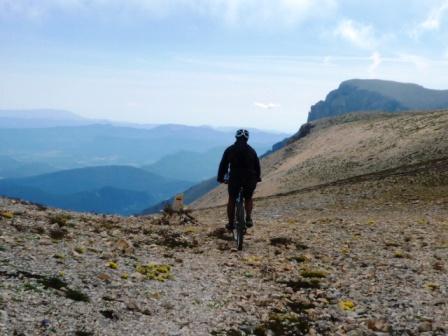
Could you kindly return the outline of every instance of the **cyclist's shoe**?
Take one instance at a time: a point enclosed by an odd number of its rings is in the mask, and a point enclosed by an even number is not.
[[[246,217],[246,226],[247,228],[251,228],[253,225],[253,223],[252,218],[248,217],[247,219]]]
[[[227,230],[231,231],[235,230],[233,229],[235,228],[233,223],[228,223],[225,227]]]

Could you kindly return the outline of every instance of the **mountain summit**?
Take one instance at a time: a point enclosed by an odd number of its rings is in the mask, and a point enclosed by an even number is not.
[[[436,90],[428,89],[416,84],[381,80],[372,80],[352,79],[341,83],[338,89],[331,91],[326,97],[325,101],[320,101],[311,107],[308,117],[308,121],[345,114],[352,112],[365,112],[374,111],[393,112],[414,110],[427,111],[448,108],[448,90]]]

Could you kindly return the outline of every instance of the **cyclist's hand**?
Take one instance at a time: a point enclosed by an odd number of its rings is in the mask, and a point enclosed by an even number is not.
[[[258,176],[257,182],[262,182],[262,179],[259,177]]]

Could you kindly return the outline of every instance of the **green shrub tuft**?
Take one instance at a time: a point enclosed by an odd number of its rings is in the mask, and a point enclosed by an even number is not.
[[[146,279],[151,280],[156,280],[162,282],[163,282],[169,279],[172,279],[171,270],[171,266],[166,264],[161,264],[149,263],[151,264],[143,265],[139,265],[136,267],[136,271],[144,275]]]

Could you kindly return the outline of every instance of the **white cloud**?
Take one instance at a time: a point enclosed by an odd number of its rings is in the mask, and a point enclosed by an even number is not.
[[[430,68],[431,62],[431,61],[421,56],[413,54],[400,54],[398,57],[398,61],[404,63],[409,63],[413,65],[420,71],[425,72]]]
[[[420,27],[425,30],[435,30],[439,29],[445,13],[448,9],[448,0],[445,0],[437,7],[433,9],[426,19],[426,20],[421,23]]]
[[[442,0],[438,6],[433,8],[427,16],[425,20],[418,24],[410,33],[411,37],[418,38],[424,31],[435,31],[439,30],[445,15],[448,10],[448,0]]]
[[[275,108],[280,106],[279,104],[271,103],[254,102],[254,106],[258,107],[262,109],[270,109]]]
[[[38,1],[28,0],[0,0],[0,16],[9,16],[13,15],[27,18],[28,19],[38,19],[44,17],[53,10],[58,10],[71,11],[75,9],[78,10],[82,8],[86,3],[86,1],[80,0],[42,0]]]
[[[375,37],[374,30],[372,26],[356,22],[352,20],[347,19],[340,22],[340,23],[334,32],[336,36],[338,36],[348,41],[357,47],[363,49],[373,49],[378,44]]]
[[[83,13],[85,15],[102,15],[106,13],[113,16],[119,17],[126,13],[136,14],[146,17],[167,17],[172,14],[185,12],[218,20],[230,25],[238,25],[259,26],[269,23],[279,26],[291,26],[299,24],[307,19],[324,15],[334,10],[337,6],[337,0],[212,0],[87,0],[0,0],[0,16],[14,15],[29,18],[43,17],[50,16],[58,11]]]
[[[379,52],[374,52],[371,56],[370,58],[372,62],[369,68],[369,72],[371,76],[375,75],[376,70],[383,61],[383,60]]]

